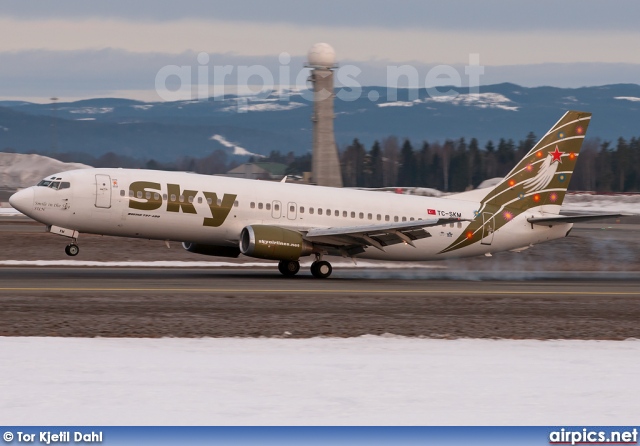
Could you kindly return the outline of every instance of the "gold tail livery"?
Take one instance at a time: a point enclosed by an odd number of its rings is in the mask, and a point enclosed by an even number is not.
[[[50,232],[70,238],[66,253],[73,256],[79,253],[78,235],[86,233],[182,242],[187,251],[213,256],[236,257],[242,254],[255,258],[279,260],[279,271],[287,277],[299,272],[301,257],[314,256],[311,271],[316,278],[327,278],[333,270],[326,257],[332,256],[400,261],[422,261],[481,255],[510,250],[521,250],[539,243],[565,237],[576,221],[615,216],[620,214],[563,216],[560,211],[591,117],[591,113],[568,111],[496,187],[437,198],[305,185],[269,182],[177,172],[121,169],[88,169],[69,171],[47,177],[35,186],[19,191],[10,198],[11,206],[47,226]]]

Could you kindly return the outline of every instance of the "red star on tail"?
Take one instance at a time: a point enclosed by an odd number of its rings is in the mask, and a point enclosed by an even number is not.
[[[561,156],[562,156],[564,152],[560,152],[557,145],[556,146],[555,150],[556,151],[548,153],[553,157],[552,163],[558,161],[560,164],[561,162]]]

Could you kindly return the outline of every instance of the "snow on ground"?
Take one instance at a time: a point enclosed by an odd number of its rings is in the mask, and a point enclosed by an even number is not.
[[[640,362],[640,341],[444,340],[367,336],[358,338],[268,339],[243,338],[159,339],[0,338],[0,416],[6,425],[450,425],[635,425],[640,408],[640,388],[636,383]]]
[[[562,207],[562,211],[568,211],[588,213],[621,213],[640,214],[640,194],[628,195],[614,195],[574,194],[567,194]]]
[[[424,102],[430,102],[449,103],[453,105],[474,106],[480,108],[498,108],[510,111],[518,111],[519,107],[515,105],[515,103],[505,96],[497,93],[478,93],[476,94],[468,94],[448,95],[436,96],[424,99]]]
[[[102,114],[109,113],[113,112],[114,108],[112,107],[80,107],[82,108],[68,110],[70,113],[75,114]]]
[[[412,107],[414,104],[414,102],[402,101],[397,101],[393,102],[388,102],[377,104],[378,107]]]
[[[640,98],[638,97],[627,97],[624,96],[620,97],[616,97],[613,99],[621,100],[625,100],[635,102],[640,102]]]
[[[244,148],[233,143],[227,140],[223,135],[215,134],[208,139],[216,141],[225,147],[233,149],[233,154],[235,155],[248,156],[252,156],[264,158],[266,156],[254,153],[253,153]]]

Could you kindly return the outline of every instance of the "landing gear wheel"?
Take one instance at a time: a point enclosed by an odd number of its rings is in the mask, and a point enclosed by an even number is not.
[[[65,247],[65,253],[69,256],[74,256],[78,255],[79,251],[79,246],[75,244],[70,244]]]
[[[314,261],[311,266],[311,272],[314,277],[323,279],[329,277],[332,272],[332,267],[329,262],[325,261]]]
[[[298,273],[299,269],[300,269],[300,265],[298,261],[289,261],[283,260],[279,262],[278,267],[279,271],[285,276],[291,277]]]

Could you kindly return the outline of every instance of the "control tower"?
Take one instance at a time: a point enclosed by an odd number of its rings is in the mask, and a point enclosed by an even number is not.
[[[335,51],[331,46],[325,43],[319,43],[312,46],[308,53],[308,67],[312,69],[309,79],[312,83],[314,95],[313,131],[312,176],[311,181],[319,186],[343,187],[340,164],[334,133],[334,75],[333,71],[337,66],[335,60]]]

